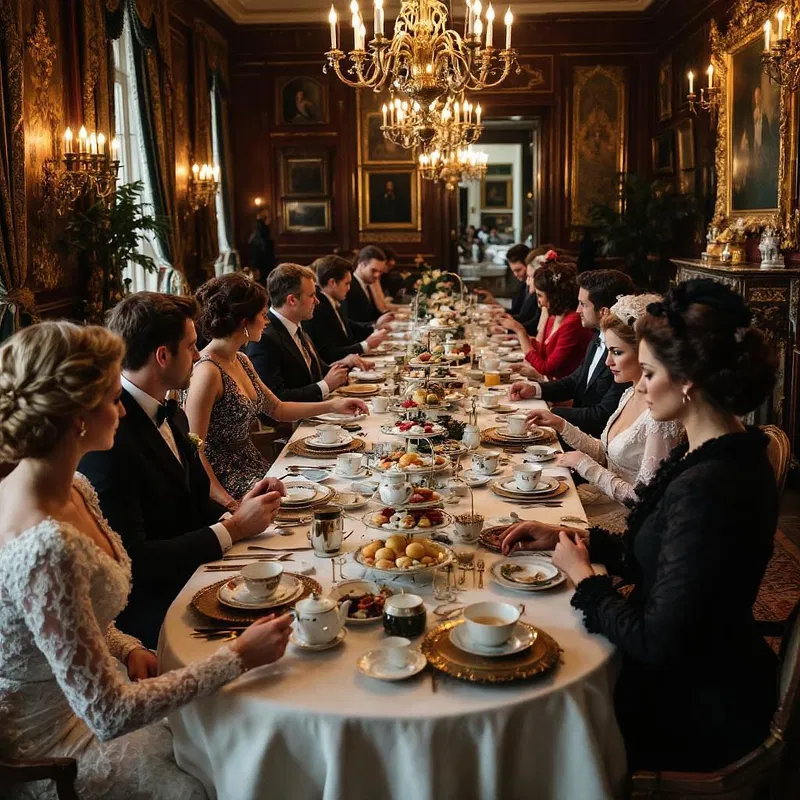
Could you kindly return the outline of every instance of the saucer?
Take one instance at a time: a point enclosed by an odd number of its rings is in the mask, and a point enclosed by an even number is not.
[[[347,433],[339,434],[337,441],[332,443],[326,443],[321,441],[318,435],[312,436],[305,440],[306,445],[312,448],[323,449],[334,449],[344,447],[353,442],[353,436]]]
[[[498,464],[497,468],[493,472],[489,473],[481,473],[477,472],[474,468],[466,470],[477,477],[485,477],[490,478],[499,475],[504,471],[504,467]]]
[[[537,633],[522,622],[517,623],[510,637],[504,644],[494,647],[481,645],[471,640],[467,632],[466,625],[460,625],[451,629],[449,634],[450,640],[457,648],[471,654],[487,657],[496,657],[512,655],[530,647],[536,641]]]
[[[482,475],[475,473],[471,470],[467,470],[462,473],[462,476],[467,485],[472,488],[484,486],[491,480],[491,476]]]
[[[314,467],[298,467],[292,469],[291,472],[297,477],[304,478],[311,482],[318,483],[325,481],[331,478],[332,474],[330,471]]]
[[[542,445],[534,445],[525,448],[525,455],[523,457],[523,462],[527,462],[540,463],[553,460],[559,453],[558,448]]]
[[[497,414],[506,415],[519,410],[511,405],[499,404],[487,410]],[[498,422],[503,423],[506,421],[501,417],[495,420]]]
[[[367,470],[365,466],[361,466],[359,470],[355,473],[351,474],[346,474],[340,471],[337,467],[333,469],[332,474],[336,477],[341,479],[350,480],[354,480],[363,477],[367,475]]]
[[[382,650],[370,650],[360,657],[357,663],[358,670],[365,675],[381,680],[392,681],[402,680],[417,674],[424,669],[427,663],[426,657],[420,652],[412,649],[409,654],[411,660],[404,666],[399,668],[389,664]]]
[[[498,481],[499,488],[506,492],[516,494],[527,497],[550,493],[558,488],[559,482],[557,478],[546,476],[542,476],[539,483],[535,489],[529,490],[522,490],[517,487],[515,478],[513,477]]]
[[[221,603],[230,607],[240,609],[261,609],[279,606],[290,602],[300,596],[304,590],[303,583],[291,575],[284,573],[274,594],[267,599],[259,600],[253,598],[248,591],[241,575],[234,578],[222,585],[218,591],[218,598]]]
[[[369,499],[355,492],[344,492],[337,495],[337,504],[347,511],[359,509],[369,503]]]
[[[298,632],[293,629],[289,637],[289,642],[300,649],[310,651],[322,651],[334,648],[340,644],[347,636],[347,629],[344,626],[332,641],[322,644],[311,644],[304,641],[300,636]]]

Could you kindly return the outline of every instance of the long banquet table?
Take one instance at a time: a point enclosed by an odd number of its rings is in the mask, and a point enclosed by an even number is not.
[[[480,556],[487,562],[484,589],[474,589],[469,575],[459,602],[499,599],[527,605],[523,618],[550,633],[563,649],[562,661],[552,673],[531,681],[499,686],[476,685],[438,674],[434,687],[429,668],[409,680],[389,684],[360,675],[355,662],[365,651],[379,646],[384,635],[380,622],[350,627],[342,645],[323,652],[305,652],[291,645],[280,662],[251,671],[212,696],[196,700],[170,717],[177,763],[203,781],[212,797],[241,800],[272,797],[276,800],[373,800],[380,798],[427,800],[492,800],[526,798],[541,800],[602,800],[620,796],[625,777],[625,756],[611,701],[615,670],[614,649],[604,638],[586,633],[579,615],[570,605],[571,585],[524,596],[501,588],[489,578],[488,565],[499,556],[480,547]],[[174,669],[212,653],[220,644],[189,637],[202,618],[188,607],[196,591],[228,575],[199,569],[169,609],[162,631],[159,652],[161,669]],[[520,508],[521,517],[557,523],[563,515],[584,515],[572,480],[560,508]],[[483,488],[475,490],[475,508],[488,518],[507,514],[515,508]],[[356,532],[344,544],[349,552],[374,537],[361,523],[346,519],[345,528]],[[324,591],[331,586],[331,562],[305,553],[296,556],[313,562]],[[378,428],[393,417],[375,414],[361,423],[371,441],[387,441]],[[429,630],[438,623],[431,585],[408,587],[425,598]],[[314,464],[284,451],[269,472],[281,477],[289,464]],[[345,577],[361,577],[362,569],[351,559],[344,569]],[[469,498],[444,508],[452,514],[469,510]],[[278,544],[300,545],[305,528]],[[495,415],[481,411],[479,425],[487,427]],[[350,481],[333,478],[329,484],[343,491]],[[545,466],[545,474],[568,475],[567,470]],[[234,545],[233,553],[244,553],[251,540]],[[300,426],[293,437],[309,436],[310,427]],[[518,404],[525,410],[543,404],[540,400]]]

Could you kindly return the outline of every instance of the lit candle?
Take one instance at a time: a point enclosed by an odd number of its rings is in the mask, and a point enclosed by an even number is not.
[[[777,12],[778,26],[778,39],[779,41],[783,40],[783,30],[785,15],[785,10],[783,7]]]
[[[771,21],[767,20],[764,26],[765,42],[764,50],[767,52],[770,50],[771,38]]]
[[[360,17],[357,0],[352,0],[350,5],[351,17],[351,23],[353,28],[354,40],[354,49],[359,50]]]
[[[105,155],[105,149],[106,137],[102,132],[97,135],[98,153],[101,155]]]
[[[330,25],[331,47],[332,50],[336,49],[336,28],[338,19],[333,3],[328,17]]]
[[[362,50],[366,49],[365,44],[366,46],[366,28],[362,21],[359,29],[361,48]]]
[[[67,126],[64,137],[65,143],[65,154],[72,154],[72,149],[73,135],[71,129]]]
[[[79,153],[85,153],[87,149],[87,132],[85,127],[81,126],[79,133],[78,139],[79,149]]]
[[[491,2],[490,1],[486,13],[487,26],[486,37],[486,47],[492,47],[493,43],[493,23],[495,15]]]
[[[382,36],[384,32],[384,19],[383,0],[375,0],[375,18],[374,22],[375,28],[375,36]]]
[[[466,13],[467,35],[471,34],[473,30],[472,4],[471,0],[466,0],[467,9]]]
[[[509,6],[505,15],[504,20],[506,27],[506,48],[508,51],[511,47],[511,29],[513,21],[513,15]]]
[[[387,125],[387,117],[388,109],[386,104],[384,103],[382,107],[383,122],[383,126],[386,127]]]
[[[481,38],[483,30],[483,24],[480,18],[476,18],[475,23],[475,34],[480,43]]]
[[[111,144],[112,160],[119,161],[120,151],[120,147],[118,139],[115,136],[112,140]]]
[[[713,88],[713,79],[714,69],[712,64],[710,64],[707,70],[708,82],[708,88],[711,89]]]
[[[92,155],[97,155],[97,137],[95,132],[92,132],[89,138],[89,150]]]
[[[481,119],[482,109],[480,104],[478,104],[476,109],[477,125],[480,126],[481,124]]]
[[[194,163],[192,166],[192,173],[195,180],[197,180],[199,176],[200,168],[198,164]]]
[[[454,113],[455,121],[457,124],[460,120],[460,112],[461,108],[460,104],[457,100],[454,105]]]

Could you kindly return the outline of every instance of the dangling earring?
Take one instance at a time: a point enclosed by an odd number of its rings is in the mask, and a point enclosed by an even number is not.
[[[250,337],[248,329],[246,325],[244,327],[244,332],[246,337],[249,342],[250,338]]]
[[[87,434],[87,428],[86,424],[84,420],[81,420],[81,427],[79,435],[82,438],[86,436]]]
[[[684,390],[683,395],[683,404],[687,404],[687,403],[691,402],[691,398],[689,394],[688,390]]]

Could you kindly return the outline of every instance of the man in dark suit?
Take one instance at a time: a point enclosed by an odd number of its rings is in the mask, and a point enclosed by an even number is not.
[[[265,329],[259,342],[251,342],[247,348],[247,353],[262,380],[281,401],[317,402],[327,398],[333,391],[346,383],[349,369],[356,366],[366,368],[365,362],[358,355],[350,355],[330,365],[318,354],[311,340],[301,327],[301,323],[311,319],[318,304],[314,272],[307,267],[286,263],[278,266],[270,275],[267,288],[271,303],[268,315],[270,325]]]
[[[516,244],[507,250],[506,259],[509,267],[514,277],[519,283],[516,291],[513,296],[509,312],[512,317],[523,324],[530,335],[534,335],[539,322],[540,312],[536,294],[529,291],[527,283],[527,277],[529,268],[530,254],[539,251],[532,251],[524,244]],[[491,293],[484,289],[478,289],[477,292],[482,295],[484,302],[497,302]],[[498,328],[497,332],[506,332],[504,328]]]
[[[120,301],[109,317],[108,327],[123,338],[127,347],[122,370],[122,402],[125,408],[111,451],[87,453],[78,466],[98,492],[102,512],[120,536],[132,561],[132,589],[128,604],[117,621],[120,629],[141,639],[149,647],[154,648],[167,608],[199,565],[220,558],[233,542],[258,534],[271,524],[278,509],[283,488],[277,479],[263,479],[245,496],[232,516],[210,498],[208,476],[190,437],[187,417],[174,401],[163,402],[168,391],[188,388],[193,364],[198,358],[194,320],[198,309],[193,298],[140,291]]]
[[[616,270],[595,270],[578,275],[579,293],[578,311],[584,327],[595,329],[596,333],[589,345],[583,362],[571,375],[557,381],[523,382],[513,383],[509,393],[511,400],[539,398],[555,403],[572,400],[572,406],[554,406],[553,411],[588,434],[599,437],[612,413],[616,410],[621,396],[628,385],[615,382],[612,374],[605,363],[607,352],[599,331],[600,319],[616,301],[619,296],[634,293],[634,285],[628,276]]]
[[[384,252],[378,247],[370,245],[363,248],[358,254],[351,284],[345,303],[345,312],[351,321],[374,324],[378,327],[390,319],[387,315],[382,315],[375,302],[371,287],[380,279],[385,269],[386,259]]]
[[[372,324],[349,320],[342,307],[349,291],[352,280],[352,267],[347,260],[335,255],[329,255],[316,260],[310,267],[316,274],[318,303],[311,319],[302,323],[303,328],[310,337],[320,357],[324,360],[330,362],[352,355],[360,355],[376,347],[385,340],[388,332],[384,329],[376,330]]]

